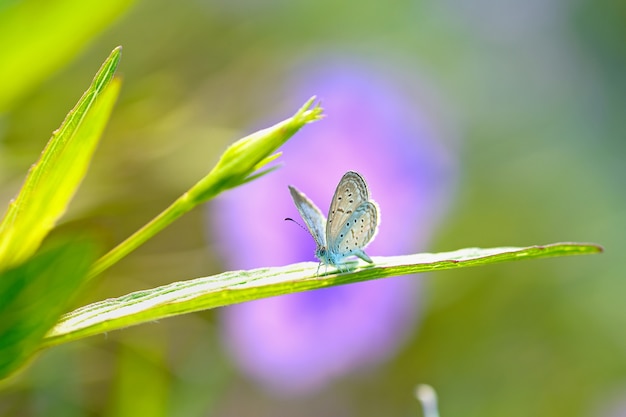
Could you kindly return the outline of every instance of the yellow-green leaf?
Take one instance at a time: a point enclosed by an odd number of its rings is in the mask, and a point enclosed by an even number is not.
[[[18,195],[11,203],[0,225],[0,269],[20,263],[32,255],[63,213],[85,175],[95,149],[110,115],[120,89],[120,80],[113,77],[120,58],[121,46],[113,50],[96,75],[91,85],[68,115],[58,130],[54,132],[37,163],[31,167],[24,184]]]
[[[0,80],[4,80],[0,89],[0,113],[9,109],[14,102],[30,91],[73,58],[94,38],[130,7],[134,0],[110,0],[96,4],[81,0],[56,0],[52,1],[32,0],[21,0],[17,1],[0,1],[0,48],[2,55],[0,62]]]

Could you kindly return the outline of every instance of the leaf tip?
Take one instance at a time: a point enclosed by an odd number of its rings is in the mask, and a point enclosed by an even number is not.
[[[324,117],[323,113],[323,109],[319,100],[314,104],[318,97],[314,95],[298,110],[294,117],[297,119],[302,118],[306,119],[305,123],[309,123],[320,119]]]

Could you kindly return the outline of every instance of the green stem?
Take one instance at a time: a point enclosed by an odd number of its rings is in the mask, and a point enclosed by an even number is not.
[[[162,230],[174,221],[189,211],[195,206],[190,200],[189,193],[185,193],[156,217],[95,262],[88,274],[88,279],[92,279],[109,268]]]
[[[293,116],[271,127],[254,133],[236,142],[227,148],[215,167],[203,178],[154,219],[140,229],[101,258],[95,262],[88,275],[88,279],[93,278],[107,269],[154,236],[172,222],[198,205],[214,197],[223,191],[233,188],[271,172],[273,168],[266,169],[258,172],[270,162],[276,159],[280,154],[272,154],[303,126],[308,123],[316,121],[322,117],[322,109],[317,105],[311,108],[316,97],[313,97]]]

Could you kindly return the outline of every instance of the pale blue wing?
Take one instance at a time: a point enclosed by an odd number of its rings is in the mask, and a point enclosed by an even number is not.
[[[363,250],[366,246],[374,237],[377,232],[379,223],[378,208],[375,202],[371,201],[367,201],[359,205],[349,218],[344,221],[340,226],[337,237],[329,242],[328,250],[332,255],[333,261],[338,262],[343,258],[350,256],[357,256],[366,261],[372,264],[372,260],[367,256]]]
[[[326,248],[326,243],[325,228],[326,220],[322,213],[314,203],[305,195],[294,187],[292,186],[288,186],[293,200],[299,212],[315,241],[318,248]]]
[[[330,206],[326,228],[326,237],[331,251],[336,246],[339,239],[340,230],[344,227],[344,223],[350,218],[358,207],[369,199],[369,194],[365,180],[357,173],[353,171],[349,171],[344,174],[337,187]]]

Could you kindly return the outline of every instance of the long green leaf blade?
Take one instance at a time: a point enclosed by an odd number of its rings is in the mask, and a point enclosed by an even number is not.
[[[274,296],[386,277],[457,268],[484,265],[508,261],[601,252],[602,248],[594,244],[558,243],[543,246],[519,247],[505,247],[488,249],[470,248],[452,252],[388,257],[373,257],[374,265],[357,268],[349,273],[338,274],[334,273],[320,277],[316,276],[317,264],[309,262],[280,267],[228,272],[213,276],[178,282],[148,290],[136,292],[117,298],[95,303],[78,309],[64,316],[54,329],[47,336],[43,343],[49,346],[172,316]]]
[[[69,113],[59,129],[53,133],[38,162],[30,169],[23,186],[15,200],[12,201],[0,225],[0,269],[22,262],[34,253],[66,208],[87,171],[88,166],[119,93],[120,81],[113,77],[120,58],[121,47],[113,50],[96,75],[91,85],[81,98],[73,110]]]

